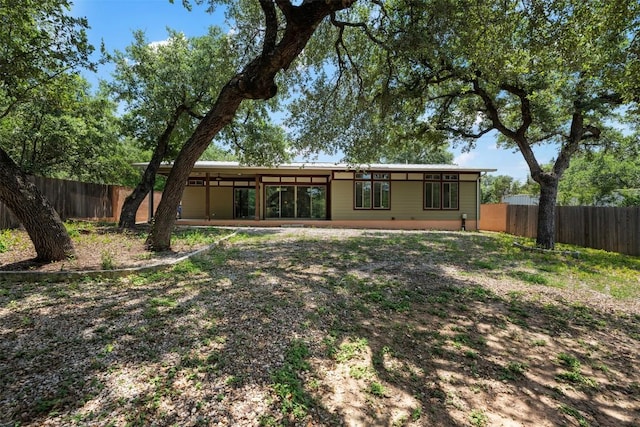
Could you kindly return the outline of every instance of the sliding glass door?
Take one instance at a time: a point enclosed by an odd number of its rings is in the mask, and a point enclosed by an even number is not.
[[[256,192],[255,188],[234,188],[234,218],[239,219],[255,219],[255,199]]]
[[[285,186],[281,185],[268,185],[265,189],[265,218],[272,218],[313,219],[326,219],[326,186],[318,186],[296,185]]]

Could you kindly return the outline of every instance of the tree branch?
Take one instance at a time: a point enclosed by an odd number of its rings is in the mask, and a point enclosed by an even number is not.
[[[360,75],[359,68],[352,59],[348,49],[344,43],[343,37],[345,26],[335,19],[335,12],[330,14],[330,19],[333,25],[338,28],[338,36],[334,44],[335,49],[338,61],[338,69],[339,67],[338,77],[336,85],[338,85],[343,75],[343,70],[347,68],[347,64],[343,58],[341,51],[342,48],[347,56],[348,62],[353,70],[357,79],[359,88],[362,89],[363,85],[364,85],[362,76]]]
[[[375,37],[373,33],[370,30],[366,23],[360,22],[353,22],[341,21],[336,18],[335,12],[330,15],[331,23],[335,26],[341,30],[340,33],[341,35],[346,27],[362,29],[366,36],[372,41],[384,49],[389,50],[383,41]]]
[[[277,39],[278,22],[276,9],[274,3],[270,0],[260,0],[259,2],[264,14],[265,20],[265,35],[263,43],[262,55],[264,56],[271,55],[276,45]]]
[[[492,122],[493,127],[512,140],[516,143],[529,167],[531,174],[534,179],[539,179],[542,169],[539,164],[528,140],[527,140],[525,132],[520,132],[527,120],[523,116],[523,125],[516,131],[510,130],[500,119],[498,109],[490,95],[481,87],[477,78],[472,81],[474,93],[481,97],[486,109],[486,113]]]
[[[502,84],[500,88],[509,92],[513,94],[519,98],[520,102],[520,107],[522,119],[522,123],[516,132],[519,137],[524,138],[528,129],[533,121],[530,103],[528,97],[528,93],[524,90],[516,86],[509,84]]]
[[[476,133],[472,133],[456,128],[449,126],[444,126],[436,125],[435,129],[437,130],[449,132],[456,135],[460,136],[464,138],[475,139],[479,139],[479,138],[493,130],[492,126]]]

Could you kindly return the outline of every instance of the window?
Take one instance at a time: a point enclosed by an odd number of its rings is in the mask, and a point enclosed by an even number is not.
[[[459,187],[458,174],[447,174],[432,173],[424,175],[424,209],[446,209],[457,210],[459,202]]]
[[[355,198],[354,205],[356,209],[390,209],[390,184],[389,179],[390,177],[388,173],[356,173],[354,187],[354,196]]]

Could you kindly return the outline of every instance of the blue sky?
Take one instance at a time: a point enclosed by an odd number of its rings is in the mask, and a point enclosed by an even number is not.
[[[204,7],[194,5],[191,13],[182,7],[182,0],[176,0],[173,5],[167,0],[75,0],[72,12],[74,16],[86,16],[90,24],[89,37],[92,44],[98,49],[103,40],[108,51],[123,50],[133,41],[132,32],[139,29],[144,30],[150,42],[165,40],[167,36],[166,27],[181,31],[188,36],[204,35],[210,25],[224,26],[224,18],[222,12],[218,11],[213,15],[207,14]],[[509,175],[521,181],[525,180],[528,174],[528,169],[521,154],[512,150],[497,149],[495,135],[489,134],[479,140],[472,151],[464,153],[459,149],[452,149],[455,156],[454,162],[462,166],[498,169],[494,174]],[[546,164],[556,153],[553,147],[545,147],[536,151],[539,161]],[[110,66],[102,66],[97,74],[102,78],[109,79]],[[319,156],[318,161],[339,161],[341,157]],[[97,82],[97,75],[86,75],[87,79],[95,86]]]

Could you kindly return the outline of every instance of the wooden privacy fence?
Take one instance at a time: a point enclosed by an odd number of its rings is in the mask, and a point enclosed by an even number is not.
[[[99,219],[118,222],[120,211],[125,198],[132,190],[124,187],[109,185],[88,183],[40,177],[31,177],[36,186],[44,195],[58,213],[63,221],[70,218]],[[0,202],[0,229],[19,227],[20,223],[5,205]],[[137,222],[145,222],[148,218],[148,197],[146,197],[138,210],[136,217]],[[156,192],[154,196],[154,209],[161,199],[161,193]]]
[[[566,243],[638,256],[640,255],[640,207],[598,207],[580,206],[574,207],[558,206],[556,210],[556,242]],[[537,224],[538,206],[497,204],[495,205],[481,205],[481,214],[480,229],[485,230],[506,232],[514,235],[535,238],[537,234]]]

